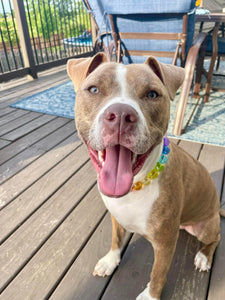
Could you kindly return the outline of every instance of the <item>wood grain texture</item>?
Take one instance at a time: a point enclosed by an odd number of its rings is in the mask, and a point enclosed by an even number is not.
[[[33,258],[20,273],[10,286],[10,289],[6,289],[2,294],[3,299],[23,299],[26,297],[29,299],[43,299],[50,293],[56,282],[62,275],[66,268],[70,265],[71,261],[88,238],[89,234],[96,226],[98,222],[102,217],[105,212],[105,208],[102,201],[98,201],[99,196],[95,189],[88,193],[87,195],[83,200],[68,216],[63,223],[58,229],[48,240],[45,244]],[[94,200],[95,205],[92,204]],[[93,208],[90,210],[90,206]]]
[[[113,275],[104,277],[93,276],[92,274],[96,263],[101,258],[108,252],[111,246],[111,240],[112,230],[110,214],[108,213],[93,234],[87,244],[74,262],[69,270],[59,285],[50,298],[51,300],[70,299],[82,300],[95,299],[100,299],[105,287]],[[130,234],[126,233],[123,248],[127,244]],[[99,200],[97,201],[102,201],[99,195]]]
[[[4,140],[0,138],[0,150],[5,147],[11,143],[10,141]]]
[[[7,106],[5,107],[0,110],[0,117],[4,116],[11,113],[17,109]]]
[[[8,146],[1,150],[0,151],[0,165],[2,164],[13,157],[21,152],[25,149],[33,145],[37,142],[41,140],[49,135],[68,122],[68,119],[64,118],[55,118],[55,119],[51,121],[23,137],[12,143]]]
[[[140,292],[144,289],[149,281],[150,271],[152,267],[154,259],[153,250],[149,242],[140,236],[135,234],[131,240],[129,245],[125,253],[118,269],[115,273],[106,290],[102,298],[104,300],[118,299],[122,299],[126,300],[135,299]]]
[[[8,138],[7,137],[7,132],[8,134],[13,131],[17,131],[19,127],[25,126],[26,123],[26,125],[25,129],[30,122],[32,127],[32,122],[36,119],[43,115],[42,114],[34,112],[30,112],[5,124],[0,127],[0,136],[8,140],[12,140]],[[24,131],[23,134],[24,136],[24,132],[26,135],[26,131]],[[32,130],[32,128],[30,129]]]
[[[69,122],[67,121],[65,126],[62,126],[59,130],[42,139],[33,145],[29,147],[0,166],[0,171],[2,174],[0,181],[2,183],[19,172],[34,161],[38,159],[42,155],[56,146],[64,139],[71,135],[75,130],[73,122]]]
[[[7,237],[10,233],[21,225],[23,221],[27,219],[39,206],[43,204],[45,200],[49,197],[75,173],[88,159],[83,147],[79,147],[76,151],[72,153],[48,172],[36,182],[37,183],[26,190],[21,194],[3,210],[0,213],[0,242]],[[30,195],[35,195],[35,201],[32,200]]]
[[[40,75],[38,79],[33,81],[26,80],[26,78],[18,80],[19,85],[17,87],[16,85],[16,81],[14,81],[10,84],[9,82],[8,84],[8,88],[6,88],[6,90],[1,91],[0,97],[0,108],[2,108],[8,106],[14,102],[18,101],[24,98],[25,97],[30,96],[36,93],[47,89],[69,80],[69,76],[66,73],[66,66],[64,66],[64,70],[59,72],[54,73],[54,70],[53,72],[49,70],[51,72],[44,72]]]
[[[180,147],[187,152],[193,157],[196,159],[197,159],[201,151],[202,145],[203,144],[197,143],[192,143],[188,141],[181,140],[179,144]]]
[[[225,290],[224,286],[225,286],[225,271],[224,265],[225,267],[225,218],[221,218],[221,239],[215,253],[214,258],[211,274],[211,278],[209,286],[208,300],[221,299],[225,299]]]
[[[73,134],[57,145],[53,148],[48,150],[48,152],[44,154],[38,159],[34,161],[24,169],[17,173],[13,173],[14,176],[3,183],[0,187],[0,209],[12,200],[40,178],[49,170],[77,147],[82,143],[78,139],[76,134]],[[65,136],[66,138],[66,129],[67,128],[63,127]],[[55,139],[56,144],[59,139]]]
[[[211,274],[211,279],[209,285],[209,289],[208,300],[219,299],[225,299],[225,291],[224,287],[225,281],[225,274],[224,270],[225,262],[225,218],[221,218],[221,239],[215,253],[214,258]],[[211,146],[205,145],[201,154],[201,160],[205,166],[206,166],[210,173],[216,186],[218,194],[221,200],[221,204],[224,205],[225,195],[225,187],[224,182],[225,180],[224,176],[225,156],[225,148]]]
[[[10,113],[6,115],[1,117],[0,120],[0,126],[4,125],[5,124],[10,122],[10,126],[11,126],[11,122],[21,117],[21,116],[25,116],[25,115],[30,113],[29,111],[23,110],[19,109],[21,110],[15,110]],[[1,130],[1,126],[0,128],[0,132],[2,132]]]
[[[96,230],[80,254],[74,262],[67,273],[54,292],[50,298],[51,300],[72,299],[80,300],[97,299],[101,296],[102,291],[110,279],[111,278],[107,276],[103,278],[95,277],[92,275],[95,265],[100,258],[104,256],[110,247],[111,239],[111,220],[109,214],[107,215]],[[100,198],[96,201],[102,201]]]
[[[220,147],[209,145],[204,145],[199,158],[199,161],[206,167],[210,174],[215,184],[219,197],[221,197],[223,177],[224,172],[225,158],[225,149],[224,147]]]
[[[21,137],[44,125],[50,121],[56,118],[56,116],[50,115],[41,115],[38,113],[32,113],[31,115],[33,116],[31,121],[26,124],[19,127],[18,126],[13,130],[1,136],[2,138],[7,140],[12,141],[16,140]]]
[[[63,221],[70,212],[81,200],[87,191],[92,187],[95,182],[95,172],[92,168],[91,164],[87,163],[83,168],[72,177],[46,202],[22,225],[20,226],[18,230],[5,241],[1,247],[0,258],[1,271],[0,274],[0,287],[4,287],[32,257],[40,248]],[[33,195],[32,201],[36,201],[39,197],[43,197],[45,189],[39,189],[37,193]],[[40,269],[40,277],[43,273],[43,269],[37,267],[37,274]],[[80,182],[83,182],[86,181],[86,186],[80,185]],[[49,185],[47,181],[45,185]],[[28,277],[32,274],[30,273]]]

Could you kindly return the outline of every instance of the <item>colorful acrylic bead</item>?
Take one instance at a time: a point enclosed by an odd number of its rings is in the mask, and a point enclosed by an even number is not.
[[[158,172],[162,172],[164,169],[164,165],[163,165],[160,163],[158,161],[155,167],[155,170]]]
[[[168,138],[166,137],[164,137],[164,142],[162,154],[159,160],[156,164],[153,170],[147,174],[143,181],[139,181],[133,184],[132,189],[132,191],[136,191],[140,190],[146,186],[147,185],[151,184],[152,180],[157,178],[162,171],[163,171],[165,167],[164,165],[168,160],[168,155],[170,151],[169,146],[170,142]]]
[[[145,177],[143,181],[142,180],[143,185],[149,185],[151,183],[151,179],[147,177]]]
[[[161,164],[165,164],[168,160],[168,156],[163,154],[162,154],[159,160],[160,165]]]
[[[170,142],[170,140],[166,137],[164,137],[164,146],[169,146]]]
[[[132,190],[138,190],[142,189],[142,185],[143,186],[141,181],[137,181],[139,182],[134,183],[132,187]]]
[[[164,145],[163,150],[163,152],[162,153],[166,155],[169,154],[170,150],[170,148],[169,147]]]
[[[148,176],[147,177],[151,179],[156,179],[158,177],[159,173],[154,169],[146,175]]]

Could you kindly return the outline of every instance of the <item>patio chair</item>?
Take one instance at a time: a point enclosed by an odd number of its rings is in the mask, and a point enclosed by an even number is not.
[[[174,0],[141,0],[137,1],[133,0],[128,0],[124,1],[118,0],[111,1],[105,0],[84,0],[84,2],[91,13],[98,27],[99,33],[99,37],[102,38],[108,56],[114,54],[110,52],[112,41],[113,41],[117,61],[125,64],[134,63],[143,63],[147,56],[153,55],[161,62],[169,64],[174,64],[185,67],[185,79],[181,89],[176,114],[173,131],[173,135],[180,135],[182,131],[182,127],[185,109],[192,83],[199,50],[206,37],[206,33],[200,33],[197,38],[193,41],[195,22],[195,0],[178,1]]]
[[[225,56],[225,24],[223,23],[219,25],[218,26],[218,34],[217,38],[218,44],[218,53],[216,69],[218,72],[220,63],[220,58]],[[213,30],[212,30],[208,32],[205,54],[207,56],[211,56],[213,51],[213,45],[212,47],[213,41]]]

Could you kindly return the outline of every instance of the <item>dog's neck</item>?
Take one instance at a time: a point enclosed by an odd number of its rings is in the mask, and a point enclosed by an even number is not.
[[[164,138],[160,144],[155,147],[150,155],[147,159],[143,167],[139,173],[134,177],[134,183],[132,187],[132,190],[137,190],[141,189],[146,185],[150,184],[152,180],[158,177],[159,173],[163,171],[165,163],[166,163],[168,159],[168,155],[170,151],[169,147],[169,141],[167,137],[164,137]]]

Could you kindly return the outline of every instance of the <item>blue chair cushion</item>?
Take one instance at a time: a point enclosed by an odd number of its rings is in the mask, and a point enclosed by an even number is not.
[[[163,0],[153,0],[149,1],[143,0],[124,0],[126,1],[119,0],[115,0],[111,1],[107,0],[102,0],[103,5],[106,11],[110,14],[144,14],[149,13],[147,14],[166,13],[186,13],[191,11],[195,6],[195,0],[187,1],[181,0],[183,1],[171,0],[167,1]]]
[[[104,33],[110,30],[110,22],[105,12],[105,8],[103,6],[102,1],[90,0],[88,0],[89,4],[91,8],[91,11],[89,11],[87,7],[85,2],[82,2],[85,4],[87,11],[92,13],[95,20],[99,28],[100,32],[101,33],[99,34]]]

